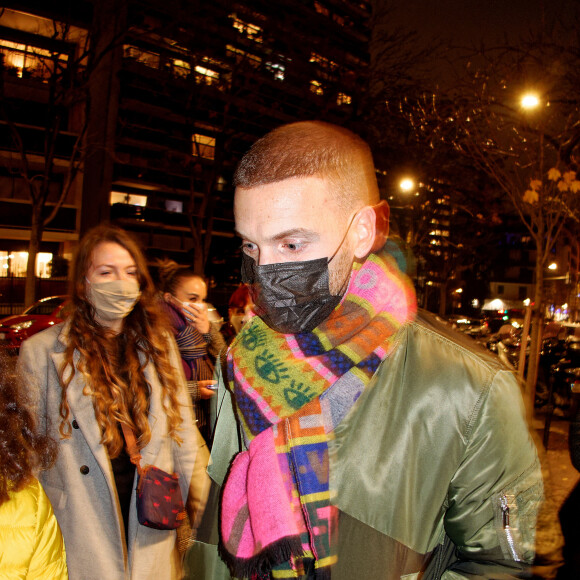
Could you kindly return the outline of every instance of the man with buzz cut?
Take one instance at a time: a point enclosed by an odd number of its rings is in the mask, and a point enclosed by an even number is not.
[[[389,208],[380,200],[371,153],[364,140],[343,128],[320,122],[299,122],[280,127],[258,140],[240,162],[235,175],[235,220],[243,251],[242,278],[251,288],[255,314],[244,326],[224,358],[217,401],[214,443],[209,471],[219,503],[219,535],[199,529],[198,539],[187,557],[190,578],[397,579],[524,578],[533,559],[536,515],[542,498],[542,481],[536,450],[527,428],[519,387],[512,373],[492,355],[475,349],[417,310],[412,286],[385,250]]]

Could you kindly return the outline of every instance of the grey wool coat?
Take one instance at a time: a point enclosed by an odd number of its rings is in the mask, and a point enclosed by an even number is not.
[[[52,504],[65,541],[69,579],[74,580],[173,580],[181,577],[181,567],[175,544],[176,532],[156,530],[140,525],[137,521],[134,490],[131,500],[127,548],[125,544],[122,517],[110,460],[106,449],[100,442],[100,433],[90,395],[82,394],[87,383],[81,373],[76,372],[66,392],[71,414],[72,436],[62,440],[59,433],[61,388],[59,371],[63,363],[68,333],[66,324],[55,326],[32,337],[22,344],[18,365],[23,387],[29,391],[38,417],[39,426],[59,442],[58,459],[51,469],[41,473],[39,478]],[[178,472],[182,494],[185,500],[192,485],[194,500],[203,503],[205,469],[207,462],[207,449],[196,427],[179,357],[173,338],[168,337],[170,361],[179,374],[180,389],[178,395],[182,418],[180,436],[183,441],[180,446],[169,436],[166,416],[162,407],[161,384],[153,364],[149,362],[144,371],[150,390],[149,422],[151,427],[151,441],[142,451],[141,465],[151,464],[170,473]]]

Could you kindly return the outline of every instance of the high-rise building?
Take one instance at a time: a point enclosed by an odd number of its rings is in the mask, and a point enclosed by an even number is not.
[[[55,218],[45,227],[41,252],[69,258],[75,240],[87,228],[103,220],[111,219],[140,236],[150,259],[167,257],[203,270],[221,283],[238,279],[227,261],[235,252],[232,209],[232,173],[239,158],[256,139],[279,124],[306,119],[323,119],[349,127],[360,118],[367,76],[370,6],[368,1],[342,0],[282,0],[274,3],[261,0],[203,2],[196,0],[144,0],[76,2],[61,0],[48,3],[37,1],[8,2],[0,14],[0,49],[3,60],[3,90],[8,106],[2,108],[0,147],[0,259],[16,252],[26,252],[30,229],[31,202],[27,183],[33,173],[20,170],[24,159],[17,149],[24,147],[27,159],[41,175],[50,163],[52,168],[44,217],[61,202]],[[50,158],[44,151],[51,130],[56,136]],[[11,259],[5,271],[15,273]],[[67,188],[63,202],[59,196]]]

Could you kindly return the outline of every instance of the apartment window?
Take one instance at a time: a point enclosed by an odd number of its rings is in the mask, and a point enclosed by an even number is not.
[[[310,83],[310,91],[315,94],[320,96],[324,94],[324,91],[320,82],[316,80],[311,80]]]
[[[258,43],[262,43],[263,39],[262,35],[263,31],[261,27],[256,25],[252,23],[246,22],[238,18],[236,14],[231,14],[230,17],[233,27],[241,34],[251,40]]]
[[[198,80],[208,85],[216,84],[219,80],[219,73],[211,69],[201,66],[196,66],[195,70],[198,76],[197,75]]]
[[[66,67],[68,59],[68,55],[64,54],[54,53],[48,50],[25,44],[18,43],[0,39],[0,54],[2,57],[4,68],[9,72],[20,78],[28,77],[33,78],[48,79],[54,72],[54,58],[57,57],[57,62],[62,68]]]
[[[325,79],[329,79],[331,73],[338,69],[338,64],[323,56],[319,54],[312,52],[310,58],[309,62],[318,66],[319,71],[318,75]]]
[[[165,207],[166,211],[174,213],[183,213],[183,203],[182,201],[174,200],[165,200]]]
[[[26,277],[26,273],[28,258],[28,252],[14,252],[0,251],[0,277]],[[35,276],[42,278],[49,278],[51,275],[53,253],[38,252],[36,256],[36,261]]]
[[[213,160],[215,156],[215,149],[216,139],[202,134],[192,134],[192,155],[200,157]]]
[[[285,65],[278,63],[267,62],[265,66],[267,70],[273,74],[275,80],[283,81],[285,77]]]
[[[151,68],[158,69],[160,68],[160,55],[156,53],[142,50],[137,47],[130,45],[124,45],[124,54],[125,58],[131,59],[142,64]]]
[[[337,105],[341,106],[342,105],[351,105],[352,103],[352,97],[344,93],[340,92],[339,92],[337,96]]]
[[[179,59],[175,59],[172,61],[172,65],[173,71],[175,76],[179,78],[187,78],[191,71],[191,67],[189,63],[185,61]]]
[[[121,192],[111,191],[110,196],[110,205],[114,204],[119,203],[144,207],[147,205],[147,196],[143,195],[138,195]]]
[[[330,15],[330,11],[329,10],[326,6],[323,6],[320,2],[316,1],[314,3],[314,7],[317,13],[321,14],[325,16],[329,16]]]
[[[498,295],[504,295],[505,291],[504,285],[498,285],[497,289]]]

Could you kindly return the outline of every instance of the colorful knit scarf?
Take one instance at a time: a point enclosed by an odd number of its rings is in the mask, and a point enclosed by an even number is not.
[[[328,319],[310,333],[287,335],[274,332],[256,315],[245,325],[228,352],[228,379],[249,449],[237,455],[232,463],[223,489],[220,520],[220,553],[236,578],[294,578],[303,575],[306,567],[313,564],[317,578],[330,578],[330,567],[337,559],[330,549],[335,543],[337,515],[330,499],[328,442],[334,429],[352,407],[389,351],[399,328],[415,316],[416,302],[411,283],[399,270],[390,256],[384,251],[369,256],[364,263],[355,265],[346,295]]]
[[[171,304],[164,302],[164,309],[174,330],[174,334],[179,351],[184,364],[184,369],[187,380],[208,380],[213,378],[213,365],[208,356],[207,344],[205,340],[198,330],[194,327],[192,323],[188,322],[180,311]]]

